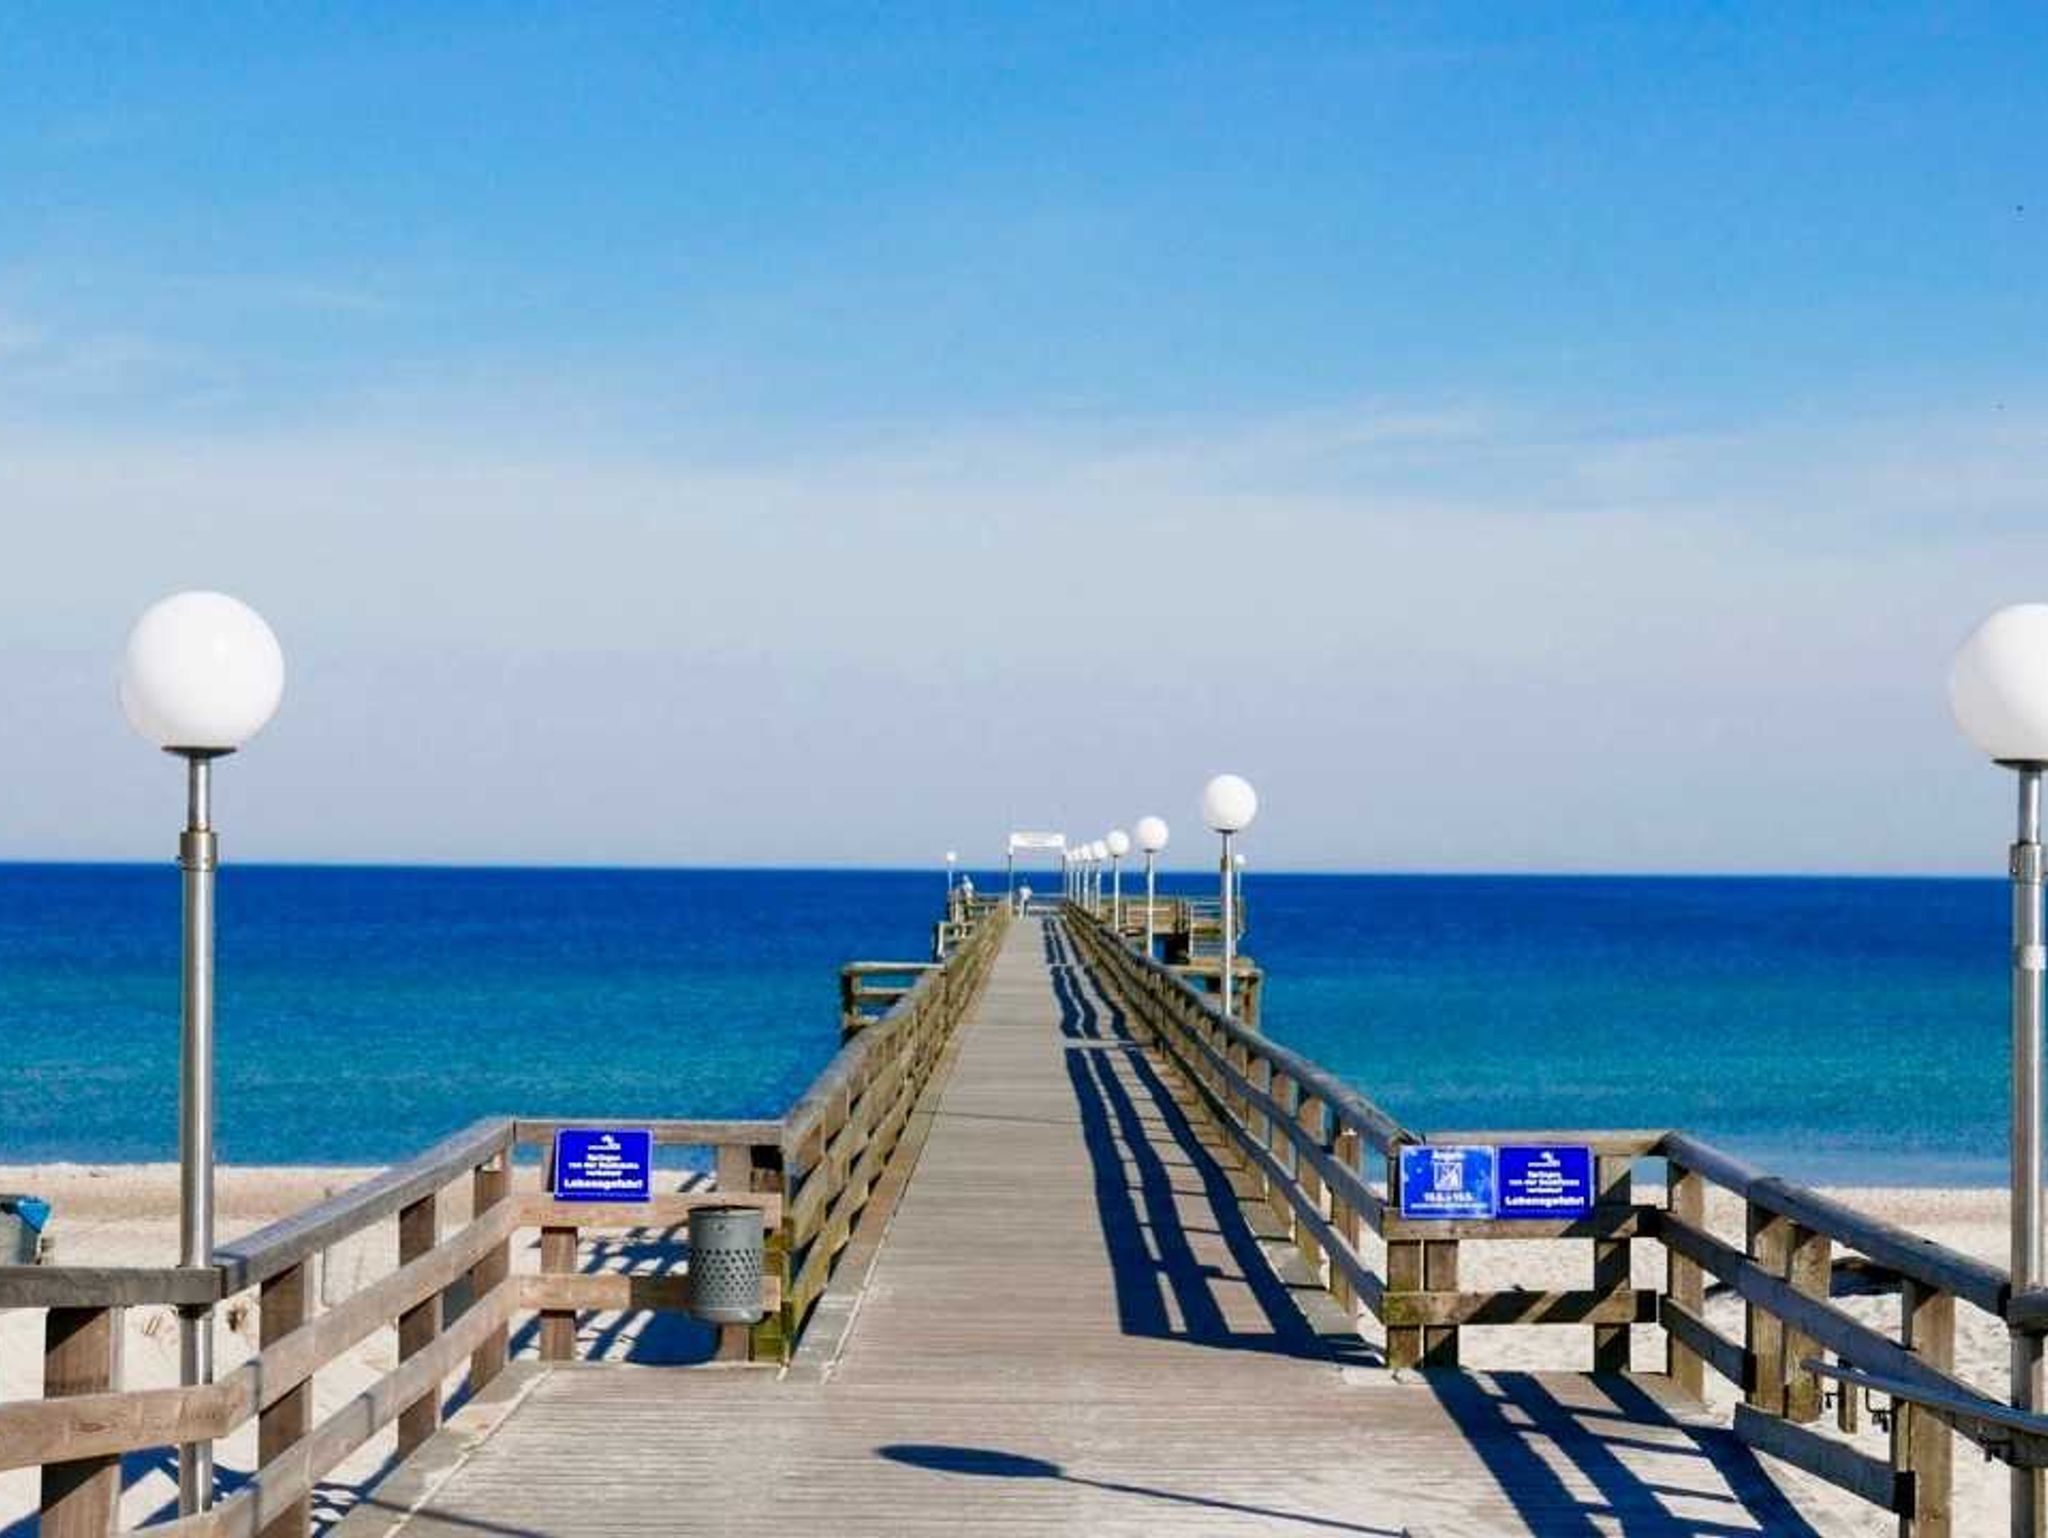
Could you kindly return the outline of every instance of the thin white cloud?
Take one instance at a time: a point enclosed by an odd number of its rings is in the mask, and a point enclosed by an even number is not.
[[[249,835],[270,856],[616,859],[885,858],[1035,809],[1088,821],[1128,797],[1162,798],[1227,758],[1272,786],[1261,864],[1553,868],[1973,869],[1986,785],[1943,721],[1939,680],[1950,645],[1982,610],[2048,587],[2048,519],[2018,516],[2048,476],[2048,412],[1646,433],[1499,411],[1360,407],[1214,428],[1013,426],[742,462],[618,455],[527,432],[354,429],[259,436],[0,430],[0,699],[42,745],[0,801],[0,840],[21,853],[132,853],[144,811],[95,810],[85,788],[129,783],[132,754],[103,695],[107,662],[131,614],[161,590],[204,583],[243,592],[273,616],[293,658],[292,698],[252,778]]]

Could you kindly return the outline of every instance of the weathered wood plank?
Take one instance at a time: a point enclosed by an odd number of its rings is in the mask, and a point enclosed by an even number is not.
[[[1954,1438],[1948,1425],[1934,1413],[1907,1400],[1896,1404],[1892,1464],[1912,1481],[1910,1538],[1949,1538],[1953,1530],[1953,1470]],[[1953,1371],[1955,1355],[1955,1297],[1908,1278],[1902,1300],[1900,1345],[1932,1369],[1946,1374]]]
[[[755,1206],[764,1212],[764,1226],[771,1229],[781,1225],[782,1199],[778,1193],[700,1191],[659,1193],[644,1203],[558,1201],[543,1193],[526,1193],[514,1198],[522,1227],[571,1227],[583,1230],[674,1228],[685,1224],[691,1211],[706,1206]]]
[[[1703,1347],[1685,1322],[1696,1323],[1704,1331],[1705,1293],[1703,1273],[1696,1261],[1666,1247],[1668,1301],[1673,1307],[1666,1315],[1666,1370],[1680,1389],[1697,1401],[1705,1398],[1704,1367],[1710,1365],[1740,1388],[1747,1385],[1747,1355],[1742,1352],[1737,1371],[1731,1376],[1729,1359],[1710,1343]],[[1667,1209],[1673,1219],[1701,1230],[1705,1222],[1705,1179],[1674,1160],[1670,1163],[1667,1184]],[[1712,1341],[1734,1347],[1715,1334]],[[1670,1323],[1673,1316],[1682,1321],[1677,1327]]]
[[[259,1295],[259,1351],[272,1350],[309,1323],[311,1309],[310,1260],[287,1268],[263,1280]],[[305,1436],[311,1426],[312,1390],[310,1378],[300,1378],[285,1385],[274,1400],[258,1412],[258,1467],[274,1463]],[[262,1538],[305,1538],[311,1531],[311,1497],[303,1497],[286,1505],[263,1527]]]
[[[509,1117],[483,1119],[415,1158],[383,1172],[300,1213],[218,1247],[215,1254],[225,1290],[232,1292],[248,1287],[327,1248],[470,1173],[476,1165],[510,1148],[515,1124]]]
[[[200,1305],[218,1301],[223,1295],[219,1273],[210,1267],[125,1268],[82,1266],[28,1266],[0,1265],[0,1308],[100,1308],[152,1305]]]
[[[1856,1252],[1938,1290],[1949,1292],[1992,1314],[2004,1316],[2011,1293],[2009,1277],[2003,1270],[1855,1209],[1840,1201],[1769,1174],[1690,1135],[1671,1133],[1663,1140],[1666,1155],[1761,1208],[1825,1235],[1837,1245]]]
[[[545,1362],[564,1362],[574,1360],[576,1347],[577,1314],[571,1309],[549,1309],[542,1311],[540,1329],[540,1355]],[[558,1224],[542,1228],[540,1265],[543,1274],[564,1275],[577,1271],[579,1234],[575,1227]]]
[[[80,1393],[68,1398],[0,1403],[0,1470],[38,1466],[51,1461],[88,1458],[148,1448],[220,1439],[254,1411],[253,1391],[239,1377],[205,1387]]]
[[[458,1322],[427,1347],[336,1410],[277,1460],[261,1468],[244,1488],[210,1512],[149,1528],[150,1533],[165,1538],[253,1538],[312,1491],[317,1481],[461,1365],[490,1331],[508,1320],[514,1292],[509,1282],[476,1301]]]
[[[401,1267],[430,1254],[439,1244],[437,1196],[429,1194],[401,1209],[398,1230],[398,1260]],[[397,1328],[399,1358],[402,1362],[418,1356],[431,1346],[441,1328],[441,1294],[437,1289],[422,1296],[399,1315]],[[438,1382],[432,1390],[402,1408],[398,1418],[397,1448],[400,1459],[409,1456],[437,1430],[440,1422],[440,1398]]]
[[[78,1396],[103,1397],[118,1385],[122,1344],[122,1311],[117,1308],[51,1308],[45,1320],[43,1393],[51,1403]],[[120,1489],[119,1455],[104,1453],[46,1463],[41,1472],[39,1532],[46,1538],[104,1538],[115,1531]]]
[[[1599,1290],[1531,1291],[1390,1291],[1386,1301],[1386,1317],[1389,1328],[1470,1325],[1610,1325],[1618,1327],[1658,1322],[1660,1293],[1651,1287],[1618,1292]],[[1427,1365],[1456,1365],[1452,1363],[1423,1363]]]
[[[264,1347],[253,1367],[252,1385],[260,1407],[266,1405],[397,1318],[424,1298],[438,1295],[488,1253],[504,1243],[517,1226],[517,1214],[509,1204],[499,1204],[425,1254],[361,1289],[342,1303]]]
[[[1652,1237],[1660,1209],[1639,1203],[1600,1203],[1584,1217],[1572,1219],[1407,1219],[1388,1209],[1380,1232],[1386,1239],[1471,1240],[1631,1239]]]
[[[1912,1498],[1911,1476],[1897,1475],[1887,1462],[1860,1452],[1847,1444],[1744,1404],[1736,1406],[1733,1430],[1744,1443],[1891,1512],[1910,1511]]]
[[[1713,1330],[1700,1314],[1680,1303],[1674,1294],[1661,1299],[1657,1319],[1676,1344],[1682,1347],[1695,1366],[1711,1366],[1720,1376],[1740,1390],[1747,1391],[1751,1378],[1750,1358],[1744,1345]],[[1696,1399],[1703,1397],[1702,1391],[1688,1386],[1683,1390]]]
[[[472,1180],[472,1216],[479,1221],[494,1219],[511,1194],[511,1167],[509,1157],[501,1154],[474,1170]],[[511,1274],[511,1257],[509,1236],[481,1250],[471,1267],[469,1296],[473,1298],[487,1295]],[[471,1391],[481,1391],[505,1369],[509,1353],[509,1330],[503,1326],[485,1338],[472,1359],[470,1370]]]
[[[710,1147],[730,1143],[780,1145],[784,1124],[777,1120],[751,1119],[596,1118],[542,1118],[520,1117],[515,1120],[514,1141],[520,1145],[551,1145],[558,1131],[600,1127],[624,1126],[651,1131],[657,1147]]]

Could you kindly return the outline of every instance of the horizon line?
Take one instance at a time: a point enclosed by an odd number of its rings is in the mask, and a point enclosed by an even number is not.
[[[1248,866],[1244,878],[1256,882],[1263,879],[1515,880],[1938,881],[2007,883],[2004,873],[1898,871],[1615,869],[1431,869],[1411,867],[1353,868],[1301,868]],[[946,874],[943,863],[919,864],[708,862],[702,864],[542,862],[475,860],[436,861],[283,859],[224,862],[221,869],[278,870],[547,873],[912,875],[940,879]],[[0,870],[109,870],[176,869],[175,859],[120,859],[0,858]],[[1160,867],[1158,875],[1214,877],[1211,867]],[[958,874],[1002,874],[1003,866],[959,864]],[[1057,879],[1057,870],[1043,873]]]

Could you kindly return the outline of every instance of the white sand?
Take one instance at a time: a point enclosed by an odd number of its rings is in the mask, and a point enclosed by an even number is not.
[[[0,1190],[32,1191],[53,1200],[56,1263],[160,1266],[176,1260],[176,1171],[171,1166],[53,1166],[0,1169]],[[1859,1190],[1834,1193],[1855,1207],[2002,1265],[2006,1239],[2004,1194],[1978,1190]],[[227,1239],[293,1213],[365,1177],[361,1170],[292,1168],[222,1172],[220,1237]],[[1462,1287],[1578,1288],[1590,1283],[1591,1246],[1581,1243],[1466,1244],[1460,1248]],[[1481,1369],[1581,1369],[1591,1365],[1590,1331],[1580,1327],[1467,1329],[1463,1346],[1465,1365]],[[124,1387],[172,1386],[177,1382],[177,1320],[168,1308],[139,1307],[128,1311]],[[395,1266],[396,1224],[387,1221],[326,1255],[317,1281],[323,1305],[335,1303]],[[1959,1444],[1957,1455],[1957,1532],[1989,1534],[2005,1527],[2006,1471]],[[41,1314],[29,1311],[0,1312],[0,1399],[36,1398],[40,1394]],[[315,1378],[316,1424],[395,1364],[395,1333],[385,1329]],[[2006,1337],[1996,1319],[1964,1305],[1958,1309],[1958,1375],[1997,1395],[2005,1391]],[[323,1487],[322,1510],[338,1513],[383,1471],[393,1448],[388,1429],[332,1474]],[[1896,1524],[1877,1511],[1787,1477],[1787,1484],[1815,1502],[1816,1521],[1829,1533],[1890,1534]],[[175,1503],[175,1480],[170,1455],[141,1455],[150,1471],[129,1486],[123,1517],[131,1525]],[[254,1353],[256,1328],[254,1309],[235,1299],[217,1315],[218,1367],[225,1373]],[[0,1474],[0,1531],[34,1510],[37,1476],[32,1470]],[[1842,1309],[1888,1332],[1897,1330],[1896,1298],[1837,1299]],[[1713,1191],[1708,1221],[1718,1234],[1739,1244],[1743,1219],[1738,1202]],[[241,1474],[253,1465],[254,1424],[218,1445],[222,1469]],[[1709,1321],[1734,1339],[1742,1335],[1741,1308],[1733,1297],[1709,1296]],[[1644,1326],[1636,1331],[1635,1365],[1657,1371],[1663,1362],[1662,1332]],[[1662,1247],[1635,1245],[1636,1282],[1651,1287],[1663,1280]],[[1725,1415],[1739,1396],[1709,1372],[1709,1404]],[[443,1197],[444,1232],[468,1219],[464,1198]],[[1866,1422],[1859,1445],[1882,1456],[1887,1437]],[[514,1258],[517,1269],[531,1269],[536,1258],[530,1245]],[[612,1341],[608,1356],[626,1350],[628,1338]],[[614,1321],[589,1321],[585,1337]]]

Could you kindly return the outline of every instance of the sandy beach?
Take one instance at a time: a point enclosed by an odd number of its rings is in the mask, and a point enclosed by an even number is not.
[[[58,1264],[163,1265],[176,1256],[176,1169],[163,1165],[53,1165],[32,1168],[0,1167],[0,1189],[36,1192],[55,1204],[50,1237]],[[1833,1192],[1854,1206],[1966,1252],[2000,1262],[2005,1244],[2005,1195],[1990,1190],[1860,1189]],[[224,1170],[221,1186],[223,1240],[288,1215],[365,1177],[362,1169],[292,1167]],[[1460,1252],[1463,1286],[1585,1286],[1591,1248],[1584,1243],[1466,1244]],[[1474,1328],[1465,1331],[1464,1363],[1476,1369],[1574,1369],[1590,1365],[1590,1334],[1581,1328]],[[396,1224],[386,1222],[325,1254],[316,1279],[322,1306],[331,1306],[393,1267]],[[126,1321],[125,1387],[171,1386],[177,1379],[176,1322],[169,1309],[135,1308]],[[31,1312],[0,1313],[0,1399],[39,1396],[41,1315]],[[316,1378],[316,1421],[364,1389],[395,1362],[395,1334],[387,1330],[374,1336]],[[1958,1374],[1995,1394],[2004,1391],[2005,1333],[1991,1317],[1964,1305],[1958,1309]],[[1993,1531],[2004,1523],[2005,1469],[1959,1452],[1956,1464],[1959,1532]],[[174,1465],[166,1453],[138,1455],[131,1463],[123,1516],[131,1525],[165,1512],[175,1501]],[[388,1428],[325,1481],[319,1511],[338,1516],[385,1470],[393,1448]],[[258,1321],[247,1300],[234,1300],[217,1315],[219,1361],[224,1372],[254,1353]],[[0,1474],[0,1538],[25,1534],[37,1492],[33,1470]],[[1830,1492],[1819,1504],[1829,1532],[1890,1533],[1892,1520]],[[1896,1329],[1896,1298],[1839,1298],[1838,1306],[1880,1328]],[[230,1481],[252,1466],[253,1424],[219,1445],[219,1462]],[[1740,1204],[1714,1191],[1708,1220],[1717,1233],[1740,1242]],[[1740,1304],[1730,1296],[1709,1294],[1709,1316],[1717,1328],[1738,1339],[1742,1330]],[[1663,1253],[1654,1243],[1640,1243],[1634,1254],[1637,1285],[1654,1286],[1662,1279]],[[1635,1365],[1653,1371],[1662,1363],[1662,1332],[1644,1326],[1636,1331]],[[1725,1416],[1739,1396],[1710,1372],[1709,1404]],[[466,1202],[458,1189],[443,1198],[444,1229],[467,1220]],[[608,1356],[631,1350],[632,1329],[606,1336]],[[1860,1442],[1882,1455],[1886,1436],[1866,1421]],[[530,1244],[515,1255],[515,1269],[533,1269],[538,1258]],[[612,1322],[589,1320],[586,1337]]]

